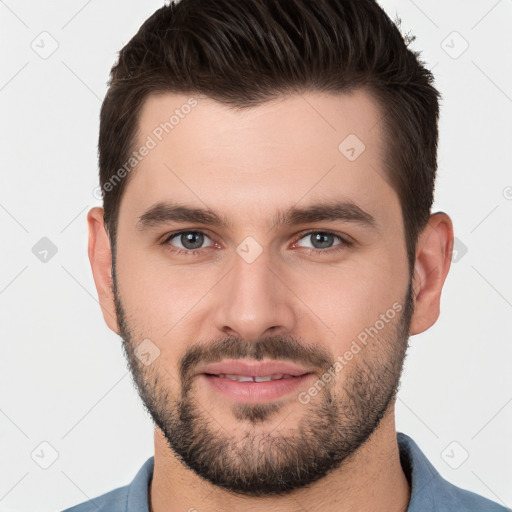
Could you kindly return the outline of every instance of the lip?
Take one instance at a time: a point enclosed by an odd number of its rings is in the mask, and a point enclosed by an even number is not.
[[[290,375],[294,377],[298,377],[312,372],[308,369],[292,363],[281,361],[273,361],[251,362],[240,360],[224,360],[219,362],[208,364],[197,369],[197,374],[226,375],[236,375],[262,377],[272,375]]]
[[[281,361],[261,361],[223,360],[223,361],[209,364],[198,368],[197,376],[200,381],[205,383],[210,389],[232,400],[247,403],[265,403],[293,393],[298,394],[301,388],[306,388],[315,377],[314,373],[308,369],[292,363]],[[276,375],[286,376],[276,380],[258,382],[244,382],[228,379],[225,375],[237,375],[251,377],[262,377]]]
[[[210,374],[201,374],[197,376],[200,381],[205,383],[211,390],[237,402],[250,403],[263,403],[275,400],[289,395],[293,392],[295,397],[296,396],[310,385],[316,377],[311,373],[293,377],[286,377],[281,379],[261,382],[242,382]]]

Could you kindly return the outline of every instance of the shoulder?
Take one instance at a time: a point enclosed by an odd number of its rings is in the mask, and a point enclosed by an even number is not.
[[[63,512],[126,512],[131,511],[144,512],[148,512],[149,506],[149,485],[153,476],[154,462],[154,458],[152,455],[141,467],[130,484],[116,489],[62,511]]]
[[[444,480],[445,492],[446,497],[451,499],[458,506],[457,510],[471,512],[510,512],[510,509],[470,491],[458,487]]]
[[[397,437],[400,453],[401,463],[404,471],[411,484],[411,498],[407,512],[490,512],[512,512],[505,507],[473,492],[458,487],[444,479],[438,472],[413,440],[405,434],[398,433]]]
[[[61,512],[101,512],[105,511],[112,512],[123,512],[126,510],[126,506],[129,486],[125,486],[113,490],[97,497],[84,502],[67,509]]]

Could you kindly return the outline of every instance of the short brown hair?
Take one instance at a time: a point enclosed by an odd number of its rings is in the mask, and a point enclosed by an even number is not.
[[[114,186],[106,187],[127,160],[133,149],[141,107],[149,94],[165,92],[204,95],[235,109],[254,107],[282,95],[311,91],[337,94],[364,88],[376,99],[381,111],[385,149],[384,162],[387,178],[399,196],[402,211],[409,266],[412,273],[418,236],[427,223],[432,205],[437,161],[439,102],[440,95],[433,85],[433,76],[425,67],[417,52],[411,50],[398,29],[375,0],[182,0],[160,8],[144,22],[137,33],[120,52],[118,61],[111,70],[111,78],[100,116],[99,153],[100,182],[104,204],[104,218],[114,254],[119,204],[130,174]]]

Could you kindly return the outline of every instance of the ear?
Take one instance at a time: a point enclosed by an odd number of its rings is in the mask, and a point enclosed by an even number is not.
[[[411,322],[410,335],[418,334],[428,329],[437,321],[440,311],[440,298],[443,285],[451,264],[454,237],[452,222],[449,216],[441,212],[432,215],[419,237],[416,250],[416,256],[413,279],[414,301],[415,308]]]
[[[89,232],[88,247],[88,254],[98,295],[98,296],[104,319],[110,329],[119,334],[112,287],[113,282],[112,277],[112,257],[110,241],[103,218],[104,212],[103,208],[95,207],[88,212],[87,219]]]

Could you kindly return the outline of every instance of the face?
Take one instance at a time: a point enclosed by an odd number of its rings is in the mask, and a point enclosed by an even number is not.
[[[399,199],[384,177],[379,107],[362,91],[347,95],[306,94],[286,97],[241,113],[199,96],[191,109],[188,96],[168,94],[150,97],[142,109],[136,147],[151,146],[132,173],[120,205],[113,281],[118,328],[142,400],[176,456],[197,475],[216,485],[247,496],[281,495],[320,479],[349,459],[391,411],[407,345],[412,308],[411,287]],[[172,128],[161,127],[176,112]]]

